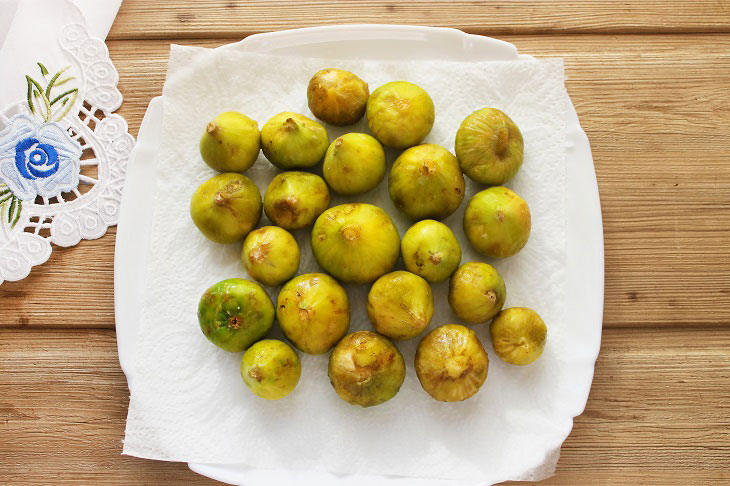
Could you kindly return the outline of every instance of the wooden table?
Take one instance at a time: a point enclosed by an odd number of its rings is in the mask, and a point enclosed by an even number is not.
[[[495,36],[515,44],[520,51],[540,57],[557,56],[565,58],[568,90],[592,145],[603,207],[606,275],[603,341],[590,398],[563,447],[556,475],[544,484],[716,484],[730,481],[730,140],[730,5],[725,1],[638,0],[453,2],[441,1],[370,2],[351,0],[306,2],[169,1],[125,0],[106,43],[120,75],[119,87],[126,99],[120,111],[135,135],[149,100],[161,92],[170,42],[216,46],[259,32],[324,24],[382,22],[456,27],[467,32]],[[150,484],[213,483],[190,472],[184,464],[153,462],[120,455],[128,401],[127,384],[117,362],[113,302],[113,259],[115,232],[112,228],[104,238],[66,249],[55,248],[49,263],[35,269],[25,281],[0,285],[0,482],[7,484],[69,483]]]

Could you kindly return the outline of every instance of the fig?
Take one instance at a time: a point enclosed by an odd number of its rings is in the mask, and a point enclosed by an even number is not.
[[[444,148],[434,144],[423,144],[405,150],[394,162],[389,177],[389,194],[396,207],[412,220],[433,219],[441,220],[453,213],[459,206],[464,198],[465,184],[461,170],[455,157]]]
[[[431,131],[435,117],[435,111],[433,101],[425,90],[414,84],[404,81],[388,82],[376,89],[368,99],[366,111],[370,130],[379,141],[387,146],[398,149],[404,149],[419,144]]]
[[[527,365],[538,359],[544,350],[547,333],[547,327],[539,315],[532,309],[521,307],[514,307],[503,310],[492,322],[490,326],[490,333],[495,353],[505,362],[516,365]]]
[[[487,256],[502,258],[508,257],[517,253],[524,247],[528,240],[531,228],[531,217],[528,205],[521,197],[506,187],[496,186],[484,190],[474,195],[469,202],[464,213],[463,228],[467,239],[477,251]]]
[[[395,345],[385,337],[371,331],[358,331],[348,335],[339,342],[330,356],[328,370],[330,381],[339,397],[350,404],[368,407],[382,404],[395,396],[403,383],[406,371],[404,359]]]
[[[245,384],[255,395],[268,400],[277,400],[283,398],[292,392],[298,383],[301,373],[301,364],[297,353],[287,344],[279,340],[271,339],[266,339],[256,343],[245,351],[243,355],[240,367],[240,373]]]
[[[401,252],[406,269],[432,283],[444,281],[455,271],[461,260],[462,252],[458,241],[451,230],[443,223],[432,220],[423,220],[410,227],[405,233],[401,242]]]
[[[270,286],[277,286],[290,279],[296,274],[300,260],[300,252],[297,242],[289,232],[279,227],[273,226],[265,226],[250,232],[244,241],[242,252],[242,262],[248,274],[257,281]]]
[[[434,314],[434,305],[431,287],[423,278],[405,271],[397,271],[381,276],[372,286],[368,295],[367,310],[369,319],[377,332],[393,340],[405,340],[415,337],[424,331],[429,324]]]
[[[312,251],[316,260],[325,271],[339,280],[348,283],[370,283],[382,275],[392,270],[396,264],[400,253],[400,238],[397,230],[389,215],[379,207],[363,203],[351,203],[333,207],[321,214],[315,222],[311,236]]]
[[[345,195],[355,195],[364,193],[373,189],[383,180],[386,170],[386,157],[382,146],[374,137],[361,133],[348,133],[336,139],[329,147],[326,153],[323,165],[323,175],[330,187],[337,193]]]
[[[321,124],[302,115],[290,112],[283,112],[269,119],[261,129],[261,144],[264,155],[275,166],[283,170],[314,167],[322,160],[329,144],[327,132]]]
[[[333,347],[346,333],[349,327],[350,313],[347,292],[332,277],[321,273],[302,274],[288,282],[279,293],[276,313],[279,324],[284,334],[295,347],[308,354],[323,354]]]
[[[334,68],[319,70],[311,79],[308,86],[307,95],[309,108],[316,117],[332,125],[341,126],[352,124],[356,122],[364,115],[369,94],[368,84],[351,72]]]
[[[249,178],[241,174],[233,173],[224,173],[213,177],[204,182],[197,188],[192,197],[190,207],[191,218],[198,229],[209,239],[215,242],[224,244],[236,242],[242,240],[260,221],[262,209],[261,196],[257,187]]]
[[[200,152],[205,163],[215,170],[223,172],[242,172],[250,168],[255,162],[258,156],[260,148],[260,134],[257,122],[241,113],[231,111],[222,113],[208,124],[200,140]]]
[[[198,319],[203,334],[215,345],[227,351],[234,352],[241,352],[255,342],[263,338],[272,326],[274,321],[274,309],[272,301],[260,285],[251,281],[235,278],[231,278],[219,282],[208,288],[201,297],[198,308]]]
[[[488,264],[480,262],[468,262],[458,268],[451,277],[449,285],[448,301],[452,309],[460,320],[470,323],[482,323],[491,319],[501,311],[506,298],[506,287],[502,277],[495,268]]]
[[[330,205],[330,193],[324,180],[317,175],[305,172],[292,171],[278,174],[270,183],[264,195],[264,210],[268,218],[276,225],[289,230],[296,230],[312,225],[317,217]]]
[[[489,363],[488,356],[477,336],[472,330],[464,326],[456,324],[448,324],[436,328],[423,338],[419,344],[415,358],[415,366],[419,381],[424,390],[436,400],[448,402],[462,401],[476,394],[485,381],[487,376]]]
[[[457,132],[455,140],[455,152],[464,173],[470,178],[476,182],[487,185],[501,185],[513,178],[523,163],[523,140],[521,132],[515,123],[503,112],[494,108],[483,108],[468,115],[461,124]]]

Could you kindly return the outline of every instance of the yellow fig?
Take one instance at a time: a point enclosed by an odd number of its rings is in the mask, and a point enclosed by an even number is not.
[[[521,307],[504,309],[492,322],[490,326],[490,333],[495,353],[505,362],[516,365],[527,365],[538,359],[544,350],[547,334],[547,328],[541,317],[532,309]]]
[[[319,70],[310,80],[307,93],[308,105],[313,114],[318,118],[333,125],[341,126],[355,123],[364,115],[369,94],[368,84],[352,73],[344,70],[333,68]]]
[[[436,400],[448,402],[462,401],[476,394],[486,380],[489,362],[487,354],[474,331],[464,326],[456,324],[448,324],[437,328],[423,338],[419,344],[415,358],[415,365],[418,378],[424,390]]]

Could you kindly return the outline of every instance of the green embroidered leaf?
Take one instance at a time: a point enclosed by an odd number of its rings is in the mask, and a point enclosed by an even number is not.
[[[14,228],[19,220],[20,217],[22,212],[22,200],[18,199],[17,200],[17,206],[15,218],[13,220],[11,224],[11,228]]]
[[[2,189],[4,190],[0,190],[0,197],[1,197],[11,192],[10,191],[9,189]]]
[[[3,207],[7,201],[14,197],[13,194],[10,194],[0,197],[0,207]]]
[[[36,113],[36,108],[33,102],[33,95],[35,96],[37,101],[43,101],[43,106],[46,110],[43,114],[44,121],[50,121],[51,111],[51,106],[47,97],[45,96],[44,91],[40,84],[28,75],[25,76],[28,84],[28,91],[29,89],[28,98],[29,108],[31,109],[31,113]]]
[[[8,210],[7,222],[10,223],[12,222],[12,216],[15,210],[17,198],[13,197],[11,197],[11,201],[10,206]]]
[[[56,87],[61,86],[74,79],[77,79],[73,76],[71,76],[56,81],[54,85]]]
[[[55,98],[51,102],[51,106],[63,99],[62,107],[66,107],[59,114],[54,117],[54,121],[59,121],[65,117],[72,107],[76,100],[78,96],[78,88],[74,88],[63,93]]]
[[[49,74],[47,69],[46,68],[42,63],[39,62],[37,63],[40,68],[42,75],[45,76]]]
[[[27,102],[30,110],[32,114],[35,114],[35,107],[32,99],[32,95],[34,86],[31,78],[27,75],[26,74],[27,86]]]
[[[68,66],[63,69],[57,72],[52,78],[48,84],[46,88],[45,93],[46,97],[50,99],[50,97],[51,91],[54,86],[54,85],[58,85],[56,82],[60,75],[70,68],[70,66]]]

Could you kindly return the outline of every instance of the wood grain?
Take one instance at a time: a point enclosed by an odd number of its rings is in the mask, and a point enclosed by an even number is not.
[[[727,164],[730,147],[730,90],[730,35],[638,36],[508,36],[503,39],[516,44],[521,51],[539,56],[557,56],[565,58],[568,89],[592,145],[603,209],[605,240],[606,290],[604,326],[673,326],[730,324],[730,248],[726,225],[730,207],[730,171]],[[109,235],[97,241],[83,243],[72,249],[56,249],[49,263],[37,268],[25,281],[0,285],[0,326],[113,327],[113,237]],[[109,41],[111,55],[119,70],[125,101],[121,111],[135,134],[150,98],[161,93],[170,41]],[[223,40],[198,40],[192,44],[213,46],[228,42]]]
[[[166,39],[178,37],[244,37],[250,34],[284,29],[338,24],[371,23],[409,24],[459,28],[467,32],[488,35],[564,33],[677,33],[730,32],[730,9],[726,2],[714,0],[694,0],[689,2],[676,0],[624,0],[620,2],[597,0],[567,1],[516,0],[502,1],[377,1],[349,0],[304,2],[293,0],[236,1],[224,0],[208,1],[182,0],[174,2],[150,2],[146,0],[125,0],[109,36],[113,39]]]
[[[606,329],[591,394],[584,414],[576,419],[573,432],[563,446],[557,475],[545,484],[586,484],[586,478],[594,478],[594,484],[686,484],[697,484],[702,480],[730,480],[730,404],[725,393],[730,386],[730,333],[723,329],[687,330],[666,330],[661,332],[627,329]],[[207,483],[181,465],[140,460],[120,455],[128,398],[127,384],[118,366],[114,333],[106,330],[5,330],[0,330],[0,475],[4,484],[29,484],[46,482],[49,477],[60,482],[105,482],[113,484]]]

